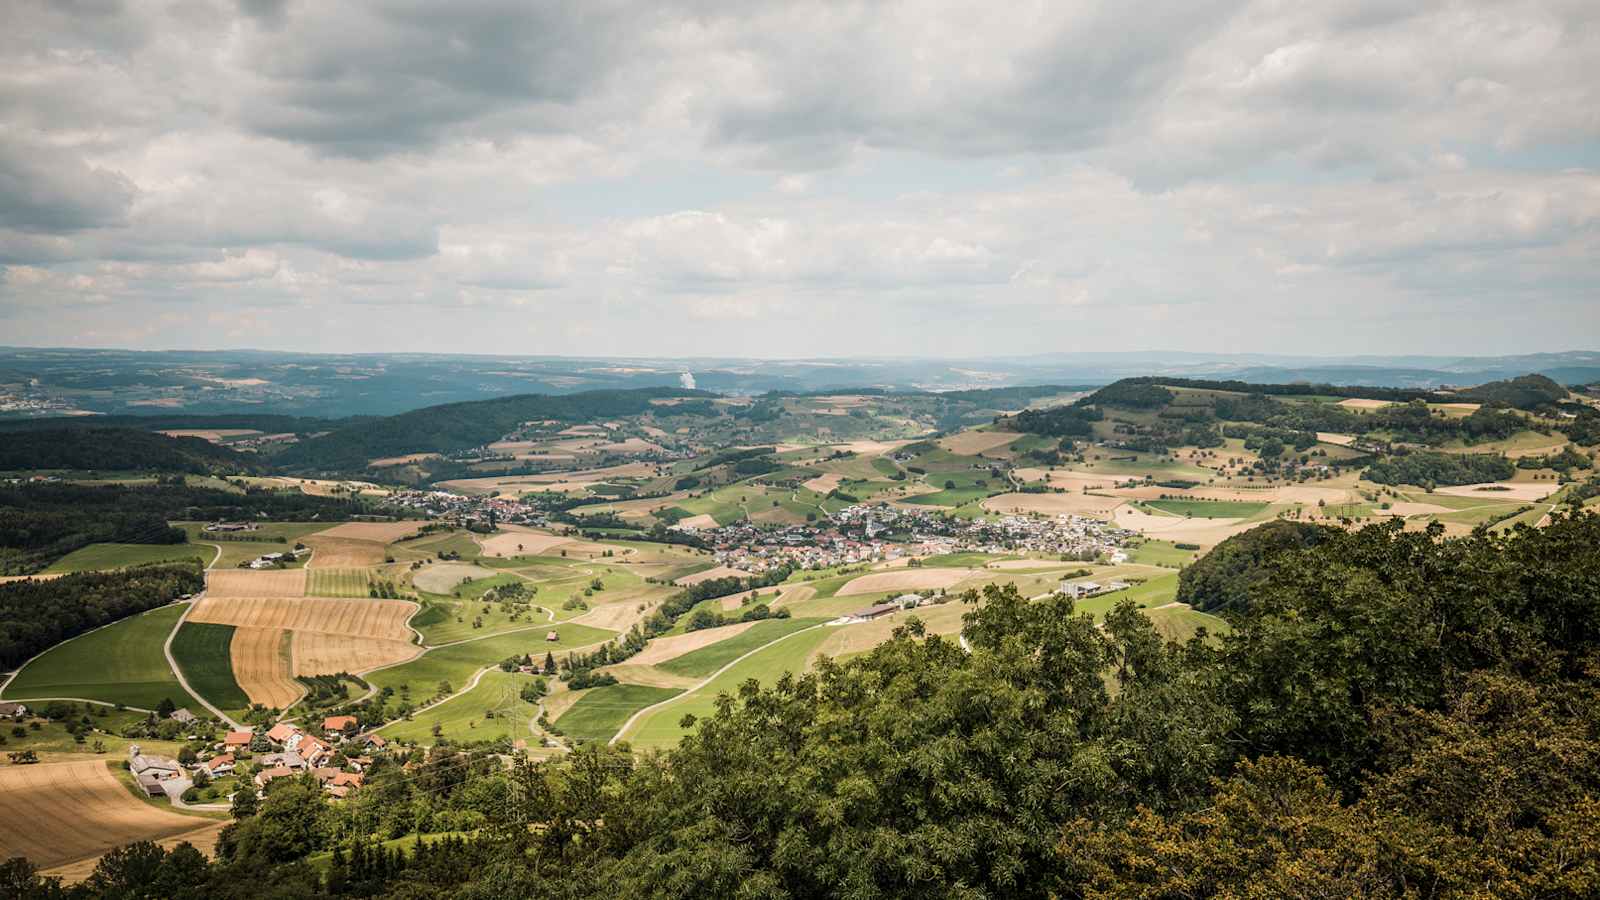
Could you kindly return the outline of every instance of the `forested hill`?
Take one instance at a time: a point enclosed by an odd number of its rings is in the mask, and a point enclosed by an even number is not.
[[[371,458],[423,452],[444,453],[468,449],[492,442],[526,422],[546,420],[577,424],[644,413],[653,399],[676,397],[715,397],[709,392],[669,388],[648,388],[633,390],[605,390],[566,395],[521,395],[428,407],[393,416],[360,422],[294,445],[275,458],[274,463],[290,471],[350,471],[364,469]]]
[[[10,432],[0,439],[0,469],[9,471],[53,469],[178,472],[196,474],[234,474],[258,470],[259,462],[253,455],[243,454],[196,437],[174,437],[135,428],[107,428],[74,427]]]

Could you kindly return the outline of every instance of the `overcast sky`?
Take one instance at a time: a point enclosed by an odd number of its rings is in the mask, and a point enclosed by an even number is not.
[[[1032,3],[630,0],[391,2],[5,0],[0,14],[0,344],[684,356],[998,355],[1073,350],[1500,353],[1600,348],[1600,4],[1594,0]]]

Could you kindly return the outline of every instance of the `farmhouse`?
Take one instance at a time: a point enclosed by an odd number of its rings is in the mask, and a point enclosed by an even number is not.
[[[4,718],[21,719],[27,715],[27,708],[24,704],[13,702],[0,702],[0,718]]]
[[[230,750],[248,748],[254,738],[253,732],[249,731],[228,731],[223,740],[223,745]]]
[[[182,772],[180,764],[175,760],[162,757],[142,755],[139,745],[133,744],[130,748],[129,770],[137,777],[148,775],[156,779],[166,779],[180,776]]]
[[[848,615],[846,619],[856,622],[862,622],[871,621],[898,611],[901,607],[899,603],[892,601],[871,606]]]
[[[276,779],[284,777],[291,777],[295,775],[295,771],[289,768],[280,766],[278,767],[266,768],[257,773],[254,780],[257,786],[264,788],[267,784]]]
[[[923,599],[919,594],[913,593],[906,593],[893,598],[890,602],[903,608],[910,608],[922,604]]]
[[[1103,589],[1097,582],[1077,582],[1061,581],[1059,591],[1070,598],[1077,599],[1098,593]]]
[[[386,749],[387,743],[385,738],[376,734],[370,733],[363,736],[361,739],[365,746],[372,750],[381,751]]]
[[[236,759],[233,754],[227,753],[215,757],[201,764],[199,768],[205,771],[214,778],[232,772],[235,767]]]
[[[293,739],[300,734],[299,728],[291,724],[281,722],[274,725],[266,734],[268,741],[277,746],[288,746]]]
[[[197,717],[185,708],[179,708],[170,714],[168,718],[186,725],[194,723]]]
[[[273,768],[281,768],[288,771],[304,771],[307,767],[306,761],[297,753],[293,751],[285,751],[280,753],[269,754],[262,756],[259,763],[262,767]]]
[[[324,718],[323,728],[326,733],[342,733],[356,727],[358,721],[356,716],[344,715],[346,716],[332,716]]]
[[[308,765],[315,766],[320,764],[334,754],[331,746],[320,739],[308,734],[302,734],[299,741],[295,744],[294,750]]]
[[[216,522],[205,526],[203,530],[207,532],[237,532],[252,531],[256,530],[256,524],[248,522]]]

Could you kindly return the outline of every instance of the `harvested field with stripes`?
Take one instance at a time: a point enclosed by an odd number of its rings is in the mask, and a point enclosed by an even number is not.
[[[208,833],[214,845],[214,834],[226,823],[164,811],[139,801],[107,768],[107,760],[99,758],[77,762],[0,767],[0,855],[0,859],[26,855],[34,864],[47,869],[98,857],[114,847],[141,840],[155,840],[197,834],[191,841],[200,844],[198,833]]]
[[[405,623],[419,608],[414,602],[396,600],[303,598],[218,598],[207,596],[189,616],[190,621],[307,631],[409,642],[413,635]]]
[[[274,708],[283,709],[296,701],[304,689],[293,679],[291,671],[288,631],[280,628],[256,627],[236,627],[230,649],[230,656],[235,680],[252,702]]]
[[[573,542],[573,538],[537,532],[512,526],[503,526],[506,530],[502,533],[483,538],[480,542],[484,556],[511,557],[523,555],[542,555],[552,548]]]
[[[206,573],[207,598],[245,597],[252,598],[285,597],[301,597],[306,594],[307,574],[304,569],[285,569],[260,571],[240,570],[214,570]]]
[[[313,631],[295,631],[292,642],[292,670],[295,675],[322,675],[340,672],[360,672],[409,660],[422,653],[422,648],[409,642],[390,639],[357,637]]]
[[[310,571],[308,581],[308,594],[312,596],[343,598],[360,598],[369,597],[369,588],[372,578],[371,569],[324,569],[318,568]]]
[[[643,651],[625,660],[628,665],[641,666],[654,665],[703,648],[740,634],[753,626],[755,622],[745,622],[713,628],[703,629],[680,635],[656,638],[648,642]]]

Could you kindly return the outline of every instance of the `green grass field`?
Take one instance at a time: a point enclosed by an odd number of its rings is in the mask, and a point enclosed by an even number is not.
[[[81,572],[111,569],[156,562],[164,562],[190,558],[197,559],[204,565],[209,564],[216,555],[216,551],[210,547],[188,544],[163,545],[99,543],[86,546],[62,558],[43,571],[48,574]]]
[[[523,687],[533,682],[534,676],[493,670],[485,674],[474,689],[417,715],[410,721],[399,721],[383,729],[382,734],[391,739],[410,741],[425,745],[434,743],[433,726],[439,725],[440,737],[456,742],[491,741],[502,738],[527,739],[533,736],[528,724],[538,716],[536,705],[522,700],[520,694]]]
[[[249,709],[249,698],[236,682],[231,665],[230,645],[235,629],[232,625],[186,622],[180,626],[172,645],[173,656],[191,687],[218,708],[228,711]]]
[[[741,656],[779,638],[827,620],[823,618],[791,618],[787,619],[771,619],[759,622],[737,635],[661,663],[656,667],[675,674],[694,677],[708,675]]]
[[[569,738],[579,741],[608,741],[627,720],[639,710],[683,693],[681,689],[628,684],[619,684],[591,689],[555,721],[554,725]]]
[[[808,631],[796,633],[740,662],[700,689],[653,712],[637,725],[628,739],[635,748],[663,748],[674,746],[686,732],[679,724],[685,713],[703,717],[714,714],[718,693],[734,693],[746,680],[755,679],[765,687],[774,684],[783,673],[803,671],[811,654],[830,634],[828,627],[817,627]]]
[[[1231,630],[1231,626],[1224,619],[1183,606],[1157,609],[1148,609],[1143,612],[1151,621],[1159,633],[1168,641],[1185,642],[1195,635],[1199,628],[1205,628],[1210,636],[1219,636]]]
[[[1175,599],[1178,586],[1178,573],[1151,579],[1123,590],[1079,600],[1075,604],[1078,612],[1088,612],[1099,618],[1125,600],[1131,600],[1140,607],[1147,608],[1165,605]]]
[[[169,667],[162,649],[167,636],[177,624],[186,606],[177,603],[134,616],[55,646],[25,666],[4,692],[5,699],[21,700],[50,697],[72,697],[153,709],[165,698],[180,706],[195,706],[194,700],[184,691]]]
[[[336,569],[310,569],[308,575],[308,594],[314,596],[340,598],[369,598],[370,570],[358,569],[334,568]]]
[[[1173,542],[1157,540],[1146,540],[1141,546],[1132,549],[1129,554],[1130,562],[1168,567],[1176,567],[1190,563],[1195,559],[1196,552],[1177,548]]]
[[[1264,511],[1269,504],[1261,502],[1220,501],[1210,500],[1144,500],[1141,505],[1179,516],[1199,518],[1248,518]]]
[[[370,673],[365,679],[380,690],[387,687],[419,704],[434,695],[440,681],[448,681],[455,691],[464,687],[477,670],[515,655],[530,654],[541,660],[546,652],[561,654],[570,649],[595,644],[615,635],[615,631],[570,624],[540,625],[530,629],[433,649],[412,661]],[[558,633],[559,641],[549,642],[544,640],[546,633],[553,630]]]
[[[290,551],[298,540],[308,534],[328,529],[329,523],[261,523],[256,531],[244,533],[256,537],[284,537],[282,542],[264,540],[242,541],[217,540],[215,535],[208,535],[203,529],[203,523],[189,522],[176,523],[185,530],[191,542],[214,554],[212,547],[221,547],[221,556],[215,564],[215,568],[232,568],[268,553]],[[208,541],[215,542],[207,546]]]

